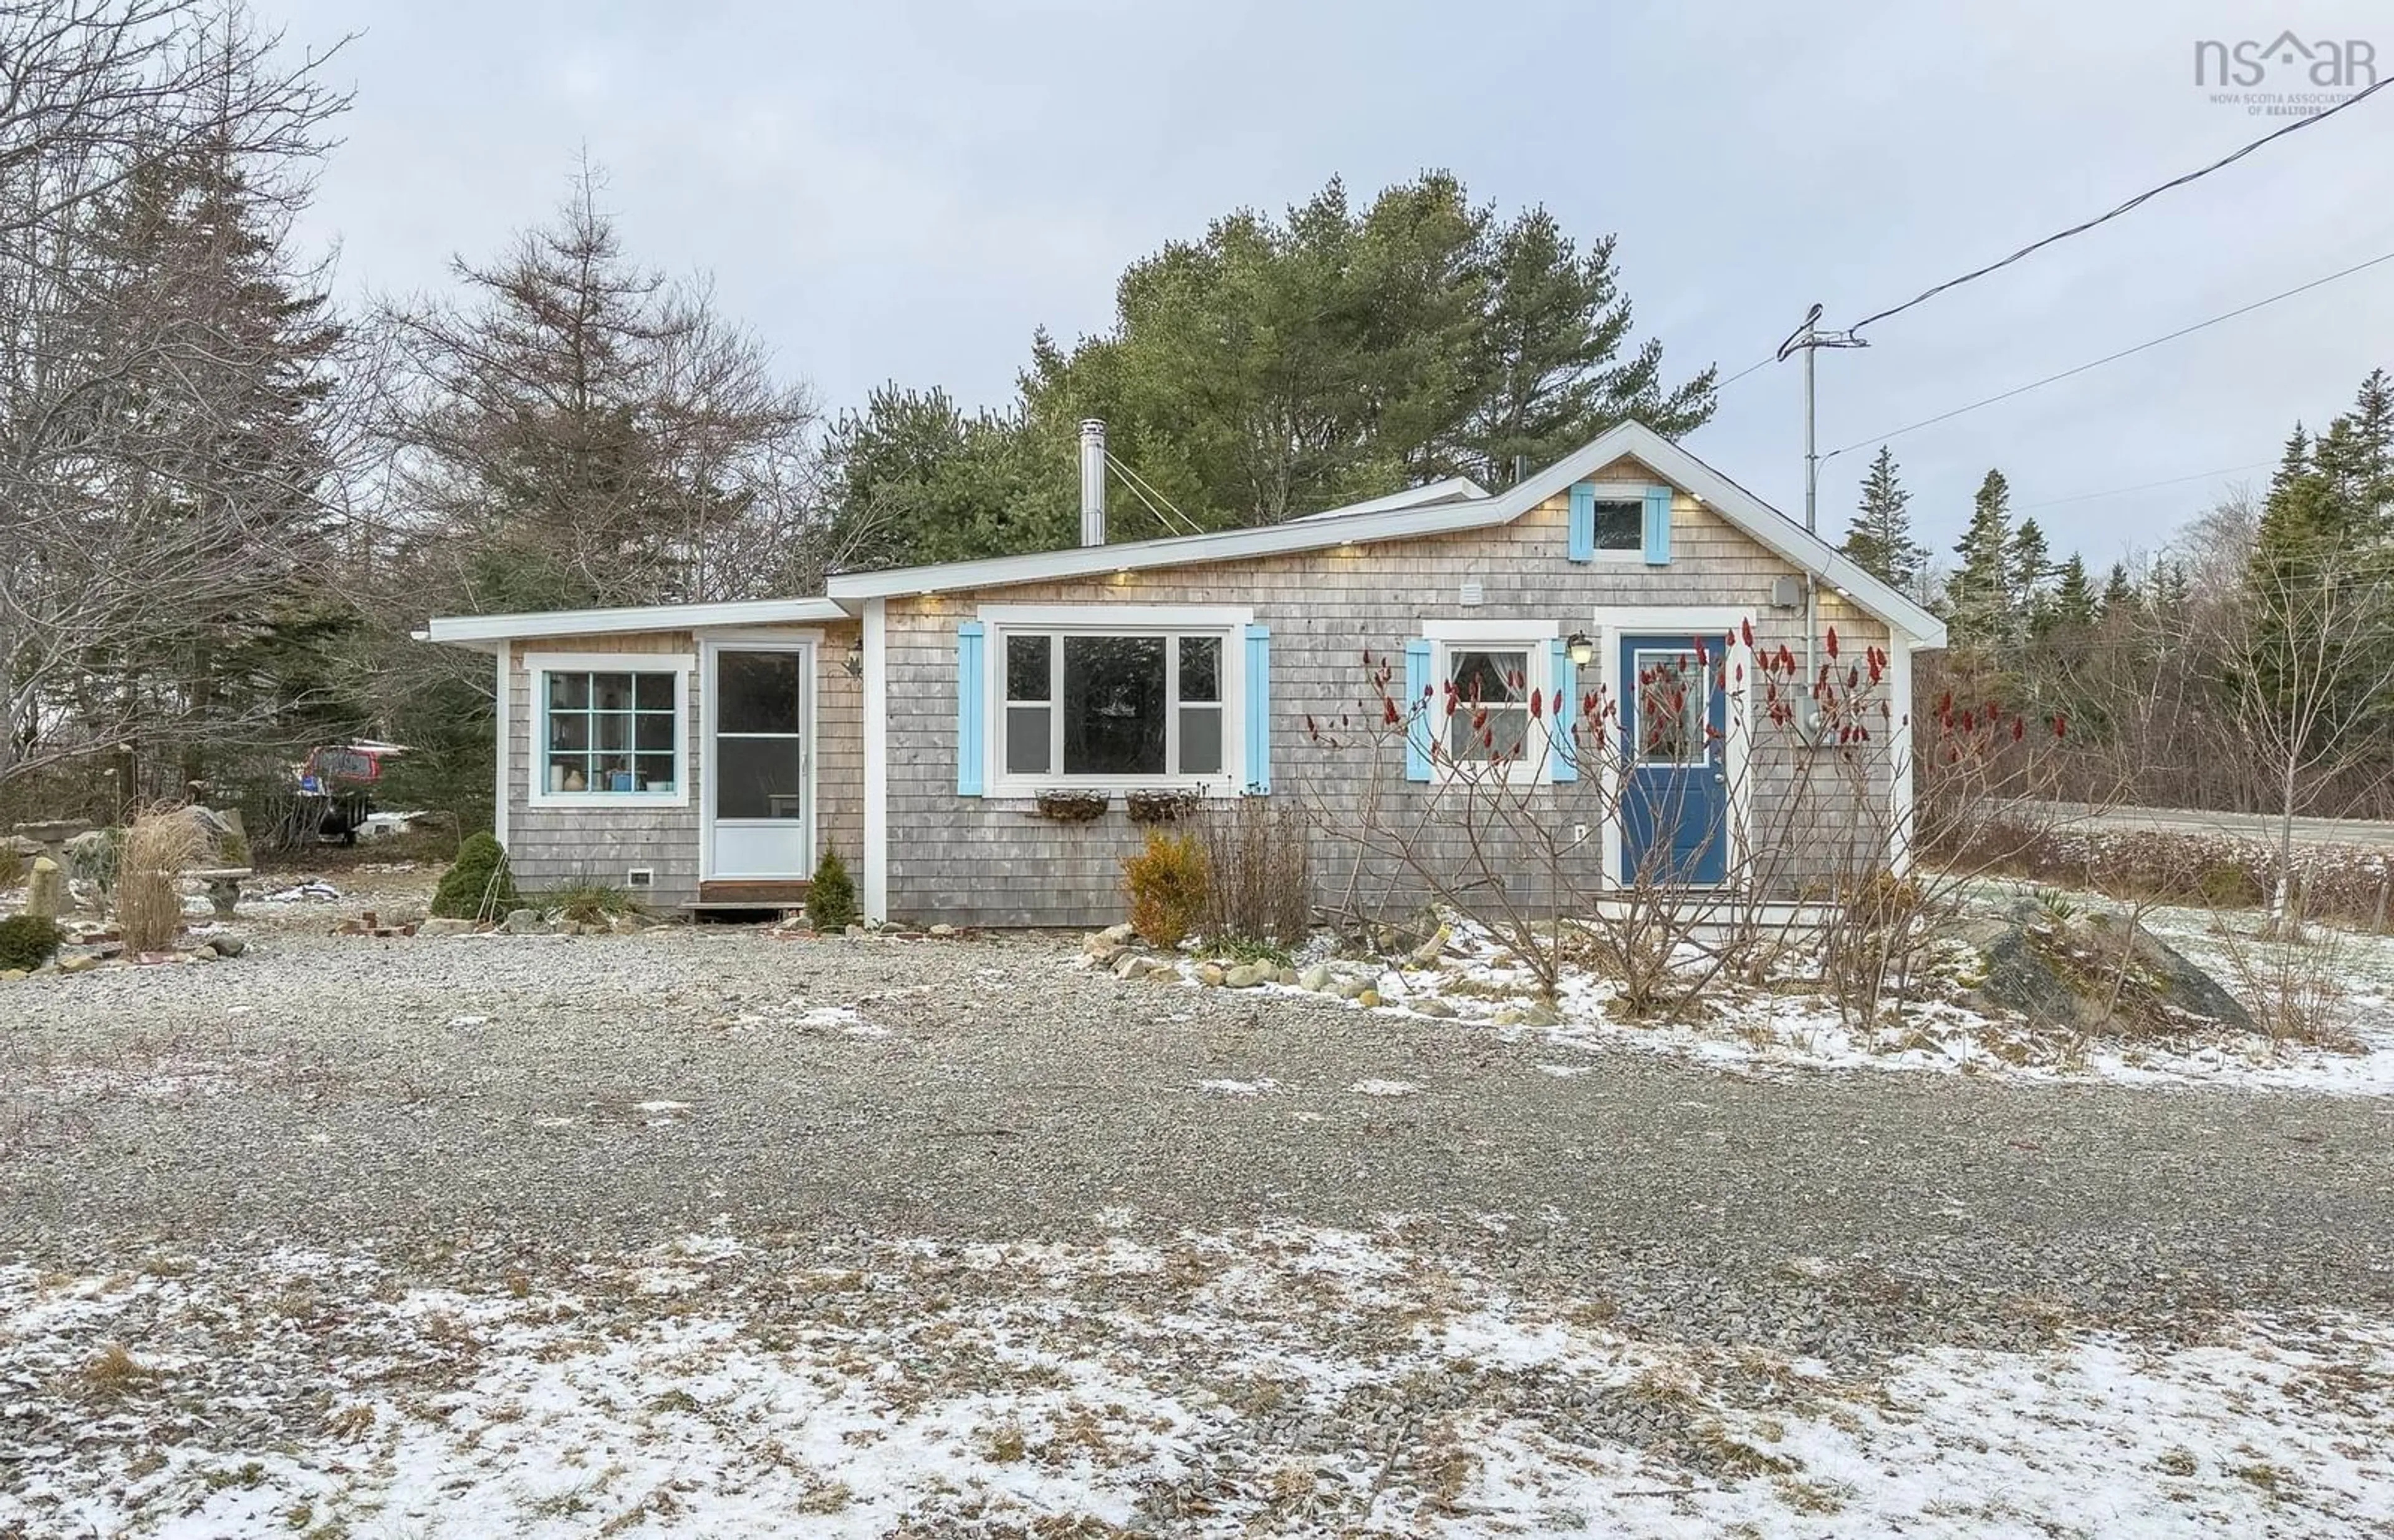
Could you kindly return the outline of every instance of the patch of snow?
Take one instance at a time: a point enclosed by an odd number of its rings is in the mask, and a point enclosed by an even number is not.
[[[1349,1093],[1376,1098],[1396,1098],[1418,1093],[1422,1087],[1413,1083],[1396,1079],[1368,1078],[1348,1086]]]
[[[2394,1527],[2394,1323],[2348,1313],[2231,1318],[2198,1339],[2167,1344],[2077,1332],[2035,1353],[1930,1347],[1867,1371],[1635,1336],[1404,1241],[1427,1222],[1398,1215],[1376,1235],[1297,1226],[1035,1244],[870,1241],[792,1272],[723,1234],[687,1235],[640,1257],[586,1259],[573,1286],[414,1282],[371,1260],[293,1250],[173,1259],[171,1267],[84,1276],[0,1266],[0,1369],[20,1459],[0,1491],[0,1533],[225,1535],[325,1529],[375,1534],[676,1533],[728,1537],[1071,1532],[1137,1526],[1159,1491],[1185,1494],[1172,1533],[1597,1534],[1647,1540],[1734,1533],[1773,1540],[1850,1534],[2366,1538]],[[1419,1411],[1402,1458],[1291,1458],[1290,1419],[1343,1436],[1355,1408]],[[1580,1408],[1650,1402],[1713,1457],[1606,1440]],[[97,1413],[81,1372],[107,1343],[125,1343],[144,1376]],[[295,1296],[309,1302],[308,1328],[266,1327]]]
[[[1196,1084],[1199,1089],[1232,1096],[1253,1096],[1266,1094],[1277,1089],[1280,1084],[1272,1078],[1263,1078],[1253,1081],[1244,1081],[1234,1079],[1214,1079],[1201,1080]]]

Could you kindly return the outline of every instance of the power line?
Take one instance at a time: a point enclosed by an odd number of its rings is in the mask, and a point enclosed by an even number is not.
[[[1780,355],[1775,351],[1717,384],[1715,388],[1717,392],[1723,389],[1766,366],[1779,360]]]
[[[1938,295],[2006,268],[2047,246],[2092,230],[2138,208],[2158,195],[2188,184],[2228,166],[2277,139],[2323,121],[2353,106],[2394,84],[2392,75],[2317,113],[2290,123],[2210,164],[2132,197],[2108,212],[2035,242],[2001,259],[1936,285],[1896,307],[1874,313],[1848,329],[1854,332],[1918,305]]]
[[[2212,479],[2272,465],[2273,461],[2264,460],[2212,470],[2018,506],[2015,511],[2025,512]]]
[[[2242,316],[2348,276],[2394,260],[2394,252],[2389,252],[2184,327],[2028,383],[1886,432],[1866,437],[1827,453],[1825,459],[1874,443],[1882,443],[1901,436],[2019,396]]]

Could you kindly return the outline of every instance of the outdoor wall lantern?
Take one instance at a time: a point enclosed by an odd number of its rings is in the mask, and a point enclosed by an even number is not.
[[[851,643],[843,659],[843,666],[849,678],[861,678],[863,668],[863,652],[861,639]]]
[[[1574,667],[1586,667],[1596,659],[1596,648],[1594,643],[1584,632],[1574,632],[1567,638],[1565,646],[1567,655]]]

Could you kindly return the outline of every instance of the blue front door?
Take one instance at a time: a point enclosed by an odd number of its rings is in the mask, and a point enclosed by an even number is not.
[[[1629,635],[1619,638],[1624,775],[1621,809],[1623,881],[1716,884],[1725,881],[1728,851],[1728,791],[1725,756],[1726,700],[1720,675],[1721,649],[1716,641],[1700,659],[1697,642],[1685,635]]]

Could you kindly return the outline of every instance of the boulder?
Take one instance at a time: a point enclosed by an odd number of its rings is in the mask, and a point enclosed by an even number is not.
[[[29,875],[24,913],[30,915],[58,919],[64,912],[66,898],[64,871],[58,862],[46,855],[33,861]]]
[[[1226,987],[1236,989],[1254,988],[1277,980],[1277,969],[1270,965],[1259,963],[1237,965],[1225,971],[1222,981]]]
[[[927,932],[927,936],[934,939],[952,939],[959,933],[954,926],[943,923],[936,923],[929,927]]]
[[[499,928],[503,932],[512,935],[540,935],[551,933],[551,927],[536,909],[520,908],[509,912]]]
[[[1444,1020],[1457,1019],[1459,1013],[1455,1007],[1437,996],[1428,996],[1410,1002],[1409,1008],[1417,1015]]]
[[[1377,1008],[1382,1003],[1381,997],[1375,990],[1365,987],[1354,997],[1359,1005],[1366,1008]]]
[[[1118,946],[1129,945],[1138,939],[1136,929],[1126,922],[1108,927],[1097,934],[1097,940]]]
[[[1199,984],[1212,987],[1222,986],[1226,981],[1226,971],[1217,963],[1200,963],[1191,974]]]
[[[210,937],[203,944],[201,949],[217,957],[230,958],[241,956],[246,950],[246,938],[237,934],[225,933]]]
[[[1330,985],[1332,978],[1331,970],[1326,963],[1315,963],[1300,972],[1294,981],[1300,987],[1309,992],[1320,993],[1325,991]]]
[[[83,954],[60,959],[56,966],[60,974],[79,974],[97,969],[102,962],[99,956],[89,954]]]
[[[1132,953],[1125,953],[1113,961],[1112,970],[1117,978],[1128,980],[1146,976],[1151,970],[1151,964],[1145,956]]]
[[[2205,1026],[2249,1033],[2259,1030],[2246,1007],[2194,962],[2138,927],[2132,935],[2125,922],[2102,913],[2058,918],[2030,904],[2001,917],[1984,917],[1965,923],[1956,933],[1979,956],[1978,979],[1966,996],[1973,1005],[2021,1017],[2032,1025],[2073,1031],[2166,1031]]]

